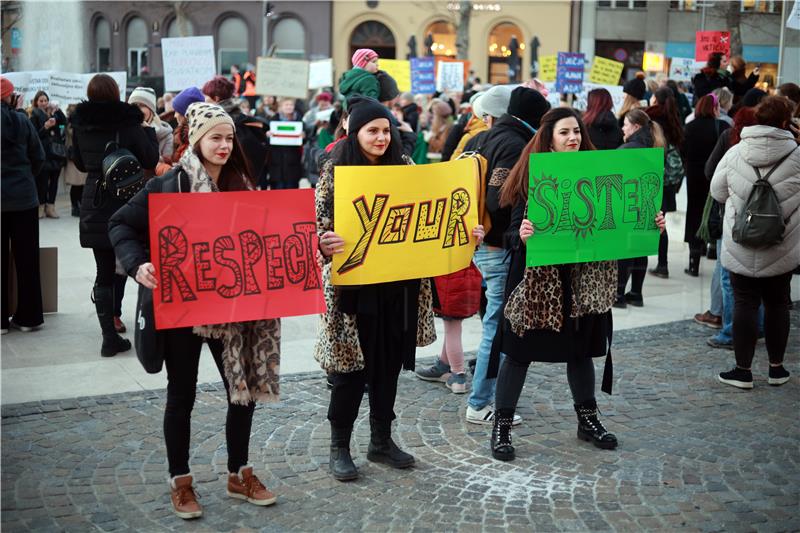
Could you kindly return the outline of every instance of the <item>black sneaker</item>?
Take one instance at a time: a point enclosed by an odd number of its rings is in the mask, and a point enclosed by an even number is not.
[[[722,383],[734,386],[735,387],[743,389],[752,389],[753,387],[752,371],[741,369],[737,367],[732,370],[727,372],[723,372],[718,375],[718,380]]]
[[[772,366],[769,367],[769,371],[768,384],[774,386],[778,386],[784,384],[789,381],[790,377],[790,373],[781,365],[776,367]]]

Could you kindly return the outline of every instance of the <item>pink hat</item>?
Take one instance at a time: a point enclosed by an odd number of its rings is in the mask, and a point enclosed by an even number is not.
[[[365,68],[368,63],[373,59],[378,57],[378,54],[374,50],[366,48],[356,50],[351,59],[353,66],[360,68]]]

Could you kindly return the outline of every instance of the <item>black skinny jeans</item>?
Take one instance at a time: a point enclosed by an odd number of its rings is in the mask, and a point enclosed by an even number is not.
[[[733,327],[733,341],[737,367],[751,369],[758,333],[758,310],[762,300],[764,305],[764,333],[769,362],[773,364],[782,364],[788,340],[790,325],[791,280],[792,271],[777,276],[762,278],[754,278],[729,272],[734,298]]]
[[[38,208],[34,207],[23,211],[3,211],[1,228],[2,236],[2,329],[9,329],[9,293],[8,289],[10,270],[10,260],[9,251],[13,252],[17,279],[17,306],[14,316],[14,322],[19,325],[29,327],[40,326],[43,322],[43,308],[40,275],[39,229]]]
[[[189,473],[189,459],[191,414],[195,400],[199,361],[203,342],[207,341],[230,401],[229,386],[225,377],[222,362],[223,343],[216,339],[205,339],[194,334],[191,328],[181,328],[167,331],[165,364],[168,378],[167,397],[163,426],[169,466],[169,472],[172,477]],[[249,442],[255,403],[244,405],[233,405],[229,400],[226,421],[226,438],[228,458],[228,471],[232,473],[238,472],[241,467],[248,464]]]
[[[668,246],[669,242],[666,228],[660,235],[658,253],[658,267],[667,268],[668,264]]]
[[[36,179],[38,196],[40,205],[49,204],[54,204],[56,199],[58,189],[60,172],[60,168],[55,169],[48,169],[42,170]],[[49,165],[50,161],[46,164]]]
[[[648,262],[647,256],[635,258],[618,260],[618,280],[617,297],[624,297],[626,287],[629,279],[632,278],[631,289],[631,293],[637,295],[642,295],[642,289],[646,274]]]
[[[516,409],[530,363],[519,362],[506,354],[501,365],[496,384],[496,406],[498,417],[513,417]],[[581,404],[595,399],[595,371],[592,359],[589,357],[567,362],[567,376],[574,403]]]

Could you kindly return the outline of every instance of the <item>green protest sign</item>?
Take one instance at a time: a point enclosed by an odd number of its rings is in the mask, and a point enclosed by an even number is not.
[[[660,209],[662,198],[664,159],[662,148],[594,151],[537,153],[530,156],[530,179],[528,201],[528,217],[534,225],[534,233],[527,241],[526,266],[538,266],[620,259],[652,255],[657,254],[659,234],[655,218]]]

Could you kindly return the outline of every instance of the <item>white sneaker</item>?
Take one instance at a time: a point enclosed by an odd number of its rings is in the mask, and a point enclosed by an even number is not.
[[[490,425],[494,425],[494,406],[488,405],[481,409],[477,410],[468,405],[466,412],[466,421],[473,424]],[[522,423],[522,419],[520,415],[515,414],[511,425],[516,426]]]

